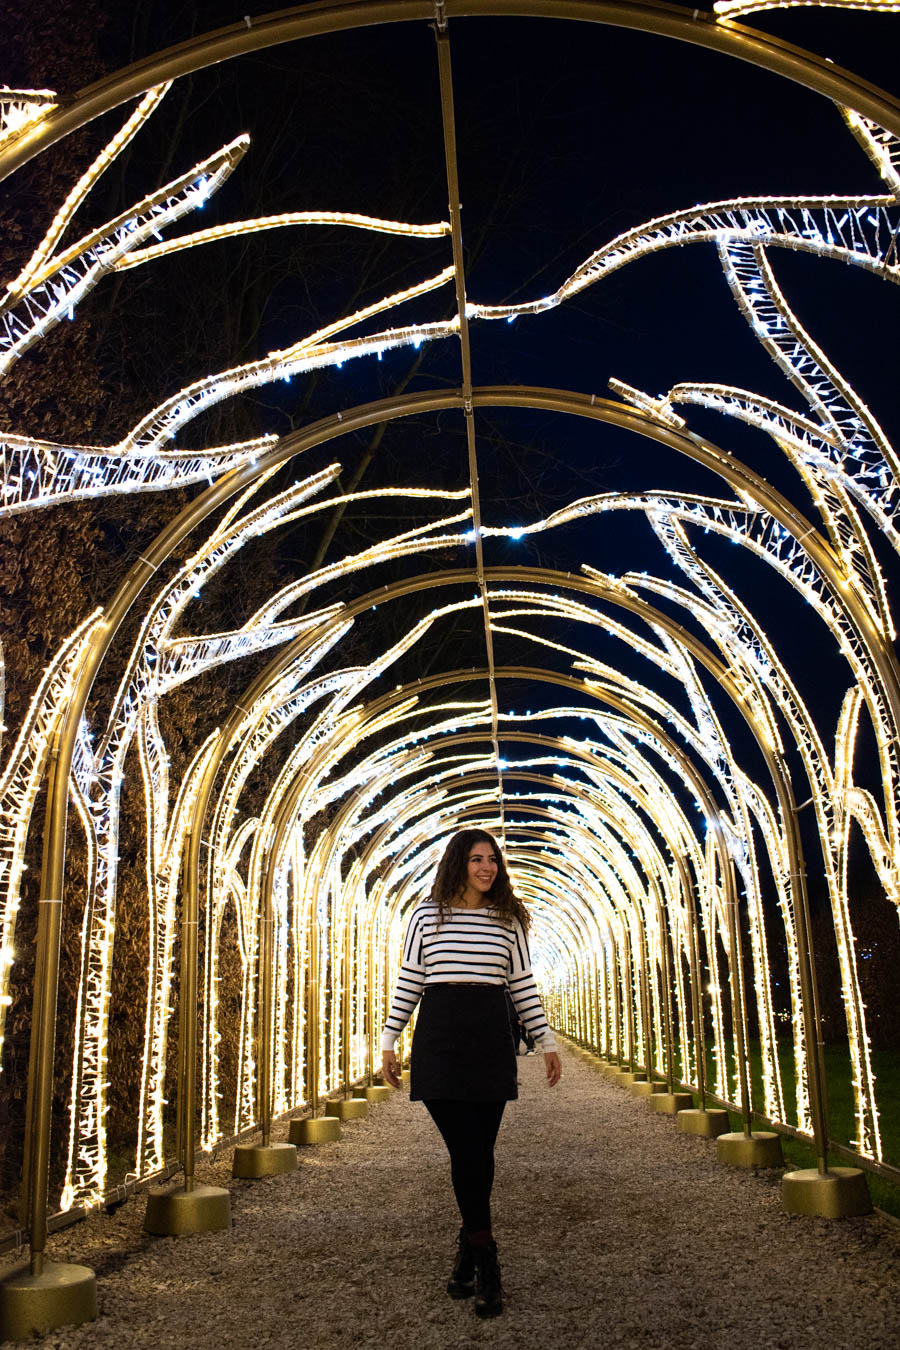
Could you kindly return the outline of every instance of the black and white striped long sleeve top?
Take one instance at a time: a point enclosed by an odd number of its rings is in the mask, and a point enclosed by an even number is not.
[[[381,1049],[393,1051],[397,1039],[407,1025],[427,985],[439,983],[466,983],[507,985],[515,1007],[524,1026],[546,1052],[556,1050],[556,1042],[545,1016],[532,972],[527,938],[518,921],[502,918],[490,909],[453,909],[441,923],[438,905],[428,900],[415,907],[408,926],[403,957],[391,1008],[386,1020]]]

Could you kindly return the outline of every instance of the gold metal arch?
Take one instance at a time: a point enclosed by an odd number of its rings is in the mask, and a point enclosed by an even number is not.
[[[370,25],[409,21],[432,22],[438,10],[432,0],[328,0],[322,3],[292,7],[225,27],[158,53],[91,86],[24,129],[0,155],[0,180],[38,153],[95,118],[158,85],[234,57],[283,43]],[[805,86],[852,109],[900,136],[900,103],[889,94],[834,64],[785,42],[730,21],[655,0],[470,0],[443,0],[439,7],[443,21],[471,16],[544,17],[619,26],[652,33],[712,49],[750,63]]]

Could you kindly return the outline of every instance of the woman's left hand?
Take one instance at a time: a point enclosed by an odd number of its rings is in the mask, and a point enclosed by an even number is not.
[[[544,1054],[548,1086],[553,1087],[560,1081],[561,1075],[561,1063],[560,1058],[557,1052],[553,1051]]]

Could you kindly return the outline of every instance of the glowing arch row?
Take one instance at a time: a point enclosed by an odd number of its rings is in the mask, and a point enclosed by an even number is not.
[[[618,588],[621,589],[621,587]]]

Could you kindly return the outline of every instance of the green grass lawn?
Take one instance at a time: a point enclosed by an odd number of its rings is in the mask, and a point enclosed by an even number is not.
[[[884,1162],[900,1169],[900,1052],[891,1050],[872,1051],[872,1060]],[[856,1129],[850,1057],[846,1045],[826,1045],[824,1054],[827,1089],[829,1139],[855,1148]],[[791,1041],[780,1041],[778,1047],[787,1122],[796,1126],[795,1080],[793,1047]],[[900,1218],[900,1187],[873,1174],[868,1174],[869,1188],[875,1205]],[[796,1166],[805,1167],[816,1165],[813,1147],[785,1135],[783,1142],[785,1161]],[[763,1103],[760,1048],[758,1042],[750,1042],[751,1088],[754,1106],[761,1109]],[[730,1084],[735,1082],[733,1047],[729,1044],[726,1048]],[[708,1083],[712,1088],[713,1078],[712,1055],[708,1053]],[[847,1165],[847,1160],[829,1153],[829,1163]],[[732,1128],[741,1128],[740,1116],[733,1116]]]

